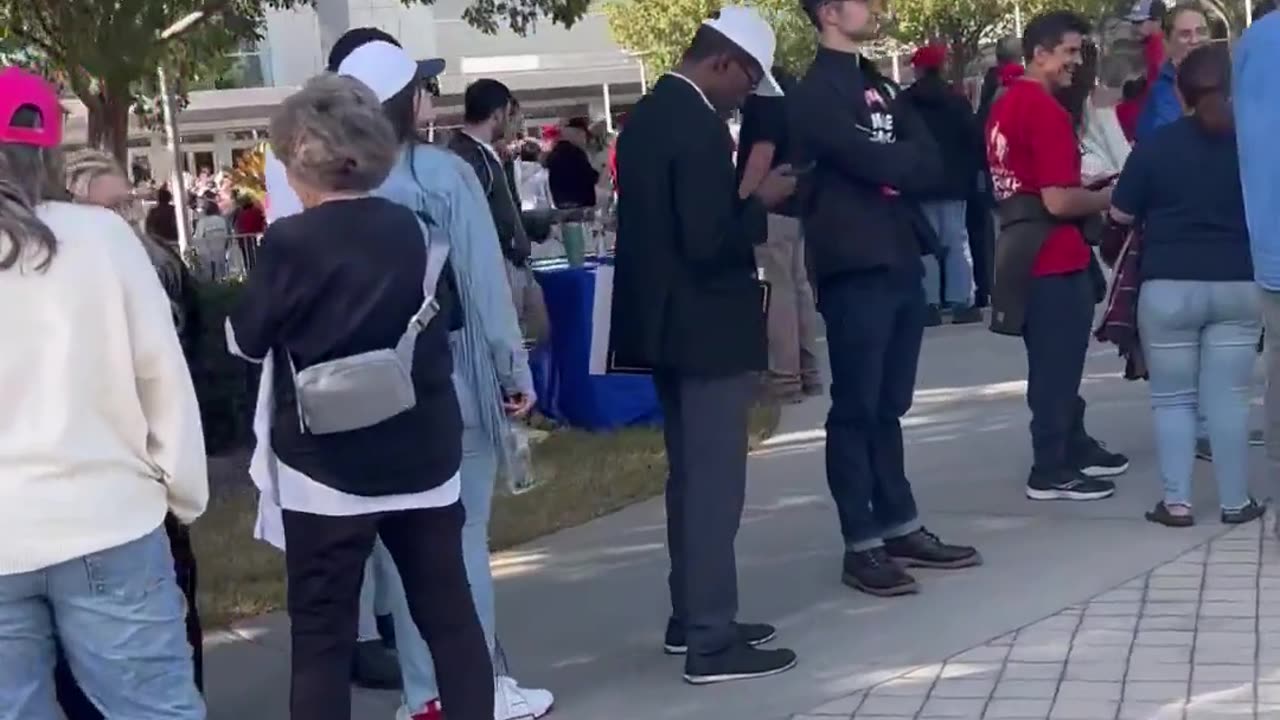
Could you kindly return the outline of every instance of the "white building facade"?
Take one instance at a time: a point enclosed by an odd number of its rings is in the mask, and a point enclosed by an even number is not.
[[[270,115],[279,102],[312,76],[322,71],[331,44],[349,27],[372,26],[388,31],[416,58],[442,57],[448,65],[441,79],[440,126],[447,127],[460,123],[462,93],[470,82],[487,76],[506,83],[518,95],[530,126],[580,114],[598,119],[619,113],[639,99],[644,78],[640,62],[619,48],[611,39],[604,16],[592,11],[569,30],[542,20],[524,38],[504,28],[491,36],[472,28],[461,18],[469,0],[436,0],[432,5],[405,4],[399,0],[319,0],[311,7],[269,12],[261,43],[235,54],[238,62],[237,88],[191,92],[179,119],[183,155],[187,170],[230,167],[239,154],[264,140]],[[130,160],[135,167],[147,166],[154,177],[166,177],[171,165],[159,132],[136,126],[130,130]],[[86,122],[84,106],[69,101],[68,138],[72,144],[84,137]]]

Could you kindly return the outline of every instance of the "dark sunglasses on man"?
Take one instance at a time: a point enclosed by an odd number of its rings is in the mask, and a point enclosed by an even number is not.
[[[441,96],[441,89],[439,77],[445,70],[446,64],[442,58],[432,58],[418,61],[418,77],[420,78],[421,88],[432,96],[437,98]]]

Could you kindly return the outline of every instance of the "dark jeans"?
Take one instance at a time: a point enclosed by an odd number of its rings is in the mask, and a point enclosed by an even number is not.
[[[670,469],[666,492],[667,523],[670,564],[669,585],[673,620],[684,626],[690,655],[716,655],[738,639],[733,626],[739,608],[735,545],[745,498],[748,415],[755,379],[747,374],[721,378],[694,378],[658,372],[654,379],[664,416],[664,438]]]
[[[197,571],[195,557],[192,549],[189,528],[182,525],[171,515],[166,518],[165,527],[174,561],[176,580],[185,597],[187,605],[186,625],[188,641],[192,648],[195,683],[203,691],[203,636],[197,602]],[[74,677],[64,655],[59,648],[54,674],[57,701],[67,720],[102,720],[104,716],[86,695]]]
[[[990,195],[978,194],[970,198],[966,209],[970,251],[972,256],[975,288],[974,300],[977,307],[986,307],[989,303],[992,278],[994,274],[994,257],[995,223]]]
[[[365,565],[377,536],[382,539],[402,579],[411,616],[434,653],[442,705],[449,708],[449,720],[491,720],[494,715],[494,685],[490,657],[470,593],[460,545],[464,511],[459,502],[446,507],[344,517],[321,516],[284,510],[283,516],[292,643],[291,717],[295,720],[349,720],[351,716],[350,672],[357,634],[358,598]]]
[[[1070,274],[1034,278],[1029,289],[1023,336],[1028,362],[1027,400],[1032,414],[1030,427],[1034,456],[1034,470],[1038,473],[1056,471],[1067,466],[1072,452],[1088,441],[1083,422],[1085,405],[1079,391],[1088,348],[1094,309],[1092,282],[1086,270]]]
[[[832,375],[830,412],[827,420],[826,462],[828,483],[837,506],[843,539],[848,550],[861,551],[880,545],[883,538],[903,535],[918,528],[917,509],[909,482],[905,476],[903,442],[900,419],[911,408],[926,310],[919,272],[879,271],[846,275],[824,281],[818,289],[818,308],[825,320]]]

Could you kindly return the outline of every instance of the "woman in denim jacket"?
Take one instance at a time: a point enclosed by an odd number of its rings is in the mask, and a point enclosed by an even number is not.
[[[440,73],[442,62],[419,64],[423,72],[383,103],[403,146],[401,157],[377,194],[427,215],[434,229],[449,239],[451,266],[463,312],[463,327],[450,335],[454,361],[454,382],[463,416],[462,501],[467,513],[463,534],[464,556],[475,603],[492,654],[496,654],[494,593],[489,561],[488,528],[492,498],[499,465],[505,463],[510,429],[508,417],[524,416],[536,399],[522,338],[506,279],[500,247],[485,195],[473,170],[455,154],[421,142],[416,131],[429,117],[434,86],[432,73]],[[417,720],[438,720],[440,711],[434,668],[429,649],[413,630],[397,577],[390,579],[397,641],[406,698],[399,717]],[[540,717],[550,710],[552,696],[548,691],[520,688],[495,661],[495,719]],[[368,69],[344,64],[338,72],[359,77]]]

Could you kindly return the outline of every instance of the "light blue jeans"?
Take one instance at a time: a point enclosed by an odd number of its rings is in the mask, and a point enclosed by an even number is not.
[[[1198,407],[1203,414],[1214,453],[1214,470],[1222,508],[1235,510],[1248,504],[1248,419],[1256,351],[1262,324],[1258,291],[1253,281],[1221,282],[1155,280],[1144,282],[1139,293],[1138,322],[1140,335],[1149,370],[1159,463],[1164,485],[1164,503],[1190,506]]]
[[[967,224],[967,202],[962,200],[920,203],[922,212],[938,236],[944,254],[942,258],[942,270],[945,274],[945,298],[941,296],[942,278],[940,274],[939,259],[927,254],[923,259],[925,270],[923,282],[927,304],[938,306],[944,299],[947,304],[958,307],[970,307],[973,303],[973,269]]]
[[[56,705],[53,678],[56,644],[61,644],[77,682],[106,717],[133,720],[203,720],[207,711],[194,682],[192,651],[186,636],[186,603],[174,576],[174,563],[165,530],[161,527],[138,540],[36,571],[0,577],[0,720],[55,720],[62,717]]]
[[[462,531],[462,546],[465,566],[475,605],[491,655],[494,656],[496,617],[493,580],[491,572],[488,529],[498,466],[494,443],[482,428],[467,425],[462,436],[461,499],[467,516]],[[403,588],[398,575],[392,570],[388,596],[392,606],[406,705],[415,711],[439,696],[435,668],[430,650],[410,618]],[[374,552],[387,554],[379,542]],[[499,658],[494,658],[494,668],[500,669]]]

